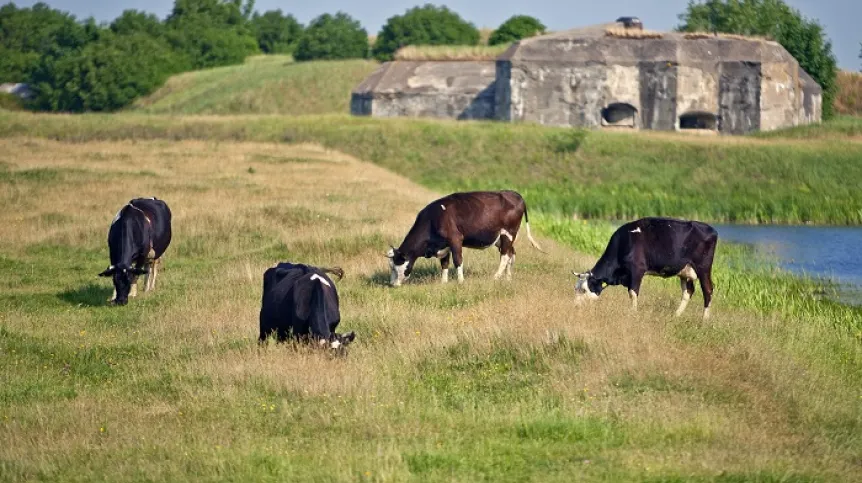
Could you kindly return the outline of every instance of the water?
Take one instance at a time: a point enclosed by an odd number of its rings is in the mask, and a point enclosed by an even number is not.
[[[719,244],[723,240],[752,245],[757,249],[777,257],[782,267],[794,273],[819,278],[826,278],[840,284],[838,298],[841,302],[862,306],[862,227],[783,226],[763,225],[752,226],[742,225],[714,225],[719,233]]]

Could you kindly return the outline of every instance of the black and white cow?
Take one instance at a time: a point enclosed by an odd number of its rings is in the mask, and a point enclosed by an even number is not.
[[[645,275],[656,275],[664,278],[677,276],[681,279],[682,299],[676,315],[682,315],[695,288],[694,281],[699,279],[704,298],[704,318],[708,317],[713,291],[711,272],[718,235],[714,228],[702,222],[650,217],[627,223],[616,230],[603,254],[590,272],[574,274],[578,277],[575,289],[577,299],[597,299],[605,285],[622,285],[628,288],[633,307],[637,309],[637,300],[642,280]]]
[[[137,279],[139,275],[146,274],[145,291],[154,290],[157,274],[157,267],[163,254],[170,244],[171,238],[171,211],[164,201],[153,198],[140,198],[132,200],[121,209],[114,218],[108,231],[108,242],[110,257],[110,266],[98,276],[113,277],[114,293],[109,301],[119,305],[125,305],[128,301],[128,297],[135,297],[137,293]]]
[[[513,191],[456,192],[432,202],[419,212],[412,227],[398,248],[391,247],[387,254],[390,266],[390,284],[399,287],[411,274],[415,262],[419,257],[440,259],[443,283],[447,283],[450,255],[455,265],[459,282],[464,282],[462,248],[485,249],[493,245],[499,248],[500,264],[494,278],[499,280],[505,272],[507,280],[511,279],[515,255],[514,243],[518,234],[522,216],[525,220],[528,239],[535,248],[542,250],[531,235],[526,205],[521,195]]]
[[[260,312],[260,330],[259,341],[264,342],[269,336],[275,334],[279,343],[291,336],[299,340],[312,340],[322,345],[327,344],[334,349],[347,345],[355,339],[353,331],[347,334],[338,334],[334,331],[340,322],[339,299],[334,282],[327,274],[331,273],[337,275],[340,280],[343,276],[343,270],[339,268],[320,268],[302,264],[280,263],[265,271],[263,278],[262,306]]]

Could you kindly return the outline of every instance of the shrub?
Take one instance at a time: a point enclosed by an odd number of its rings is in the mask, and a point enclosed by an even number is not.
[[[242,63],[246,57],[260,52],[256,39],[246,17],[249,12],[251,4],[250,0],[243,7],[240,0],[225,1],[221,0],[176,0],[174,7],[165,24],[169,31],[167,36],[171,45],[177,50],[185,54],[191,67],[197,69],[230,65]]]
[[[165,28],[163,24],[157,16],[136,10],[125,10],[121,15],[110,24],[111,31],[120,35],[127,35],[137,33],[144,33],[154,37],[161,37],[164,33]]]
[[[263,15],[255,13],[251,20],[252,28],[255,34],[260,50],[267,54],[290,53],[294,51],[303,31],[302,25],[291,15],[284,15],[281,10],[266,11]]]
[[[737,34],[768,36],[779,42],[820,85],[823,89],[823,118],[827,119],[833,116],[833,106],[836,90],[837,63],[832,51],[832,47],[821,25],[815,21],[804,18],[799,11],[790,7],[781,0],[708,0],[703,3],[690,2],[685,12],[678,16],[683,23],[678,29],[685,32],[712,31]]]
[[[361,27],[360,23],[345,13],[339,12],[334,15],[323,14],[312,21],[303,34],[297,46],[294,57],[299,61],[316,60],[326,60],[356,58],[365,58],[368,54],[368,38],[366,30]]]
[[[489,45],[495,45],[512,43],[521,39],[531,37],[545,32],[546,27],[537,19],[533,17],[524,15],[516,15],[507,20],[496,30],[491,35],[488,40]]]
[[[139,96],[148,94],[163,83],[170,74],[178,70],[179,60],[166,43],[143,34],[133,34],[124,36],[107,35],[77,51],[73,51],[61,56],[44,56],[32,77],[35,94],[32,104],[36,109],[75,112],[92,111],[113,111],[128,105]]]
[[[373,49],[373,53],[376,58],[382,61],[392,60],[395,52],[407,45],[477,45],[480,38],[480,33],[474,25],[464,20],[456,13],[447,8],[427,4],[421,7],[414,7],[402,15],[390,17],[378,36]]]

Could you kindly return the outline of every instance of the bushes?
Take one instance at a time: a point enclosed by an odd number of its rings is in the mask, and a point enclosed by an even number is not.
[[[439,7],[427,4],[421,7],[415,7],[409,10],[403,15],[391,17],[383,28],[376,40],[373,50],[373,56],[382,61],[392,60],[395,52],[406,45],[477,45],[481,35],[474,25],[465,21],[456,13],[445,7]]]
[[[94,111],[113,111],[126,106],[140,96],[148,94],[163,83],[170,74],[176,71],[182,62],[166,43],[143,34],[139,33],[125,36],[106,35],[81,49],[62,56],[45,56],[30,78],[36,93],[31,103],[33,107],[44,110],[73,112]]]
[[[251,20],[252,27],[261,51],[266,54],[284,54],[293,52],[303,32],[303,26],[291,15],[284,15],[281,10],[266,11],[263,15],[255,13]]]
[[[544,33],[546,28],[539,20],[533,17],[524,15],[518,15],[510,18],[500,25],[500,27],[492,33],[489,39],[489,45],[495,45],[511,43],[521,39]]]
[[[360,23],[345,13],[339,11],[336,15],[324,14],[313,20],[309,25],[298,44],[294,57],[299,61],[316,60],[328,60],[358,58],[364,58],[368,56],[368,38],[366,30],[361,27]]]

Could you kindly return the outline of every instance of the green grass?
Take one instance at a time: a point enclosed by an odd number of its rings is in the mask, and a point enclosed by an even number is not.
[[[498,262],[492,252],[466,252],[467,284],[441,286],[432,261],[420,261],[415,278],[397,291],[383,286],[386,276],[385,247],[405,233],[418,210],[437,193],[373,165],[293,144],[227,142],[221,124],[193,124],[193,130],[211,127],[216,140],[204,142],[163,139],[129,142],[85,140],[98,117],[36,117],[12,117],[13,129],[25,121],[70,123],[67,142],[28,137],[0,139],[0,224],[0,383],[0,479],[59,481],[571,481],[573,476],[590,481],[850,481],[860,478],[858,456],[862,450],[862,353],[859,338],[813,303],[795,312],[792,280],[775,273],[773,284],[756,287],[769,304],[748,308],[723,267],[710,323],[699,321],[696,295],[685,317],[671,318],[679,296],[677,283],[651,279],[645,283],[638,314],[630,313],[623,290],[608,290],[597,305],[574,306],[569,270],[589,266],[609,233],[609,224],[575,223],[534,210],[535,228],[565,244],[542,239],[547,255],[522,245],[511,284],[489,280]],[[343,266],[348,274],[339,284],[344,330],[356,330],[359,339],[344,359],[297,347],[255,346],[261,273],[277,259]],[[141,295],[124,308],[106,307],[110,283],[95,276],[106,265],[105,228],[130,191],[168,199],[174,213],[174,236],[156,292]],[[563,136],[551,142],[563,153],[577,143]],[[123,129],[142,116],[111,118]],[[720,245],[722,265],[737,255]],[[33,124],[31,133],[45,133],[46,124]],[[150,119],[174,129],[176,120]]]
[[[295,63],[290,56],[273,55],[248,58],[246,64],[185,73],[170,78],[164,86],[152,95],[137,101],[131,110],[154,114],[277,114],[288,115],[342,113],[349,113],[350,91],[378,67],[376,63],[362,60],[335,62],[317,62]]]
[[[859,119],[844,118],[819,126],[772,133],[759,138],[705,138],[659,133],[608,133],[484,122],[447,122],[356,118],[345,115],[287,117],[260,116],[214,117],[158,117],[134,115],[39,116],[25,113],[0,113],[0,137],[26,135],[80,142],[94,140],[195,139],[267,141],[320,144],[372,162],[440,191],[509,188],[522,192],[534,210],[584,218],[630,219],[646,215],[678,216],[716,222],[862,224],[862,196],[857,188],[862,180],[862,143],[852,137],[862,129]]]

